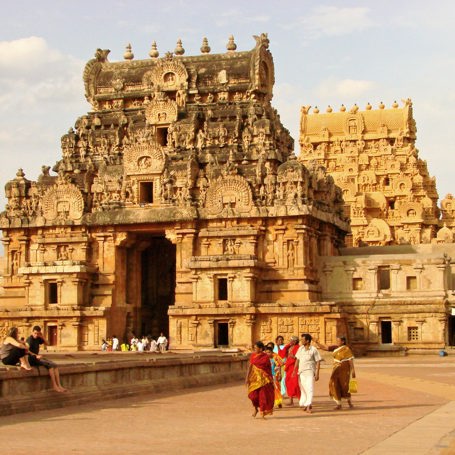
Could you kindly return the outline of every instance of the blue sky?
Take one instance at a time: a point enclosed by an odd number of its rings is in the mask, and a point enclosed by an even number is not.
[[[450,133],[455,115],[455,26],[455,2],[410,0],[390,1],[321,1],[295,0],[202,1],[152,0],[106,1],[16,0],[3,3],[0,23],[0,185],[14,177],[18,168],[23,167],[28,178],[36,179],[43,164],[53,165],[60,155],[60,138],[89,107],[85,100],[82,78],[83,67],[98,47],[111,49],[110,60],[121,60],[126,44],[131,42],[136,59],[148,58],[151,41],[156,40],[161,54],[174,49],[178,38],[182,39],[187,55],[199,54],[202,38],[207,36],[213,53],[224,52],[229,35],[233,34],[239,50],[249,50],[255,45],[252,35],[267,31],[275,64],[276,80],[273,103],[281,115],[282,120],[298,143],[299,110],[301,105],[318,106],[322,111],[329,103],[336,111],[342,103],[349,107],[356,103],[363,109],[368,101],[375,107],[382,101],[389,106],[396,100],[412,98],[417,123],[419,156],[428,162],[430,174],[436,176],[440,198],[455,190],[452,180],[454,148]],[[5,204],[4,193],[1,189],[0,206]]]

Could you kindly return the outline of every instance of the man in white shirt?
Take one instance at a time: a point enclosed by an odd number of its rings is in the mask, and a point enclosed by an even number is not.
[[[160,336],[157,341],[157,343],[161,353],[165,353],[166,352],[167,344],[167,339],[161,331]]]
[[[295,356],[296,360],[295,366],[293,374],[298,374],[301,393],[299,404],[302,409],[308,413],[312,413],[312,403],[314,386],[314,382],[319,380],[320,363],[322,359],[317,349],[313,346],[311,346],[312,336],[309,334],[302,334],[301,340],[302,344]]]
[[[118,350],[119,342],[119,341],[115,334],[112,339],[112,351],[116,351]]]

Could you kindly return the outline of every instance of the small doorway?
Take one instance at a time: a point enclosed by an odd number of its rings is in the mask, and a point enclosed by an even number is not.
[[[217,322],[216,325],[216,342],[215,347],[225,347],[229,346],[229,326],[227,322]]]
[[[449,316],[448,321],[448,345],[451,346],[455,346],[455,316]]]
[[[57,344],[57,326],[48,326],[47,329],[47,340],[50,346],[56,346]]]
[[[392,322],[390,321],[381,321],[381,343],[384,344],[391,344],[392,342]]]

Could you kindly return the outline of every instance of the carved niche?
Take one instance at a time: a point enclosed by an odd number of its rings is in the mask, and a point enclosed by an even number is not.
[[[163,99],[159,100],[154,100],[150,102],[145,110],[145,114],[146,120],[148,124],[168,124],[176,121],[177,119],[178,109],[177,104],[175,101],[167,99]]]
[[[176,59],[166,57],[160,60],[159,60],[153,69],[145,73],[142,80],[144,86],[150,88],[154,91],[175,91],[181,89],[186,89],[188,85],[188,73],[182,62]]]
[[[165,164],[165,157],[163,151],[159,148],[146,143],[129,144],[124,150],[124,168],[127,175],[158,174],[159,174],[163,171]]]
[[[252,208],[252,193],[247,181],[241,175],[232,175],[224,177],[220,177],[209,187],[207,191],[205,207],[209,213],[214,215],[219,214],[225,209],[231,209],[241,213],[249,212]]]
[[[73,184],[66,182],[66,183],[59,181],[57,184],[47,190],[43,197],[42,204],[44,218],[48,221],[60,220],[62,221],[71,220],[73,221],[78,220],[82,217],[84,208],[84,202],[83,197],[79,189]]]

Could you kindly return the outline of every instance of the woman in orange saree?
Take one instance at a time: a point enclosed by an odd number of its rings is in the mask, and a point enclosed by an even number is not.
[[[252,403],[254,408],[253,416],[254,418],[260,410],[263,419],[266,415],[273,414],[274,402],[274,396],[275,396],[272,372],[270,360],[268,356],[264,351],[264,345],[260,340],[254,344],[254,351],[251,355],[245,382],[248,388],[248,396]]]
[[[354,358],[352,351],[346,344],[346,337],[342,336],[337,337],[337,345],[331,346],[322,345],[316,341],[316,345],[323,350],[333,351],[334,362],[331,376],[329,382],[329,393],[330,395],[336,403],[335,410],[340,410],[342,406],[342,398],[347,399],[348,407],[353,408],[349,387],[350,377],[355,378],[356,377],[353,360]]]

